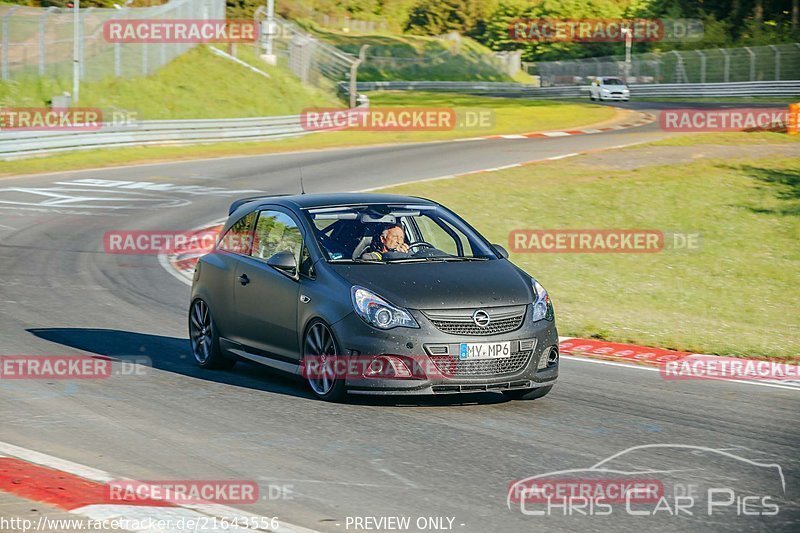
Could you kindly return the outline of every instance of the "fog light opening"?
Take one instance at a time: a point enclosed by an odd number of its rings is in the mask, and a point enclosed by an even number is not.
[[[554,346],[550,348],[547,358],[547,366],[549,367],[557,365],[559,360],[559,355],[558,348]]]
[[[365,377],[378,378],[408,378],[412,377],[412,373],[404,361],[398,357],[383,355],[374,358],[369,364],[364,374]]]

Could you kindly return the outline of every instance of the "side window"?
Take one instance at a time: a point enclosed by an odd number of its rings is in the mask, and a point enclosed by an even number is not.
[[[301,261],[300,255],[302,247],[302,239],[300,230],[294,220],[286,214],[278,211],[260,211],[254,234],[253,245],[251,256],[260,259],[267,260],[278,252],[291,251],[299,265]]]
[[[249,254],[250,250],[252,230],[255,219],[255,213],[249,213],[233,224],[220,240],[217,249],[229,252],[244,255]]]

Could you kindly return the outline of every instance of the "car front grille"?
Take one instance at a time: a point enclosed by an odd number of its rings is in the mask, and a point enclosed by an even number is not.
[[[445,333],[464,336],[484,336],[501,334],[513,331],[519,328],[522,324],[525,316],[526,306],[507,306],[481,309],[490,317],[490,323],[484,327],[478,326],[472,318],[473,314],[480,309],[427,310],[423,312],[431,321],[436,328]]]
[[[516,373],[523,369],[530,359],[532,351],[512,353],[510,357],[491,359],[467,360],[461,360],[452,356],[429,356],[439,371],[446,377],[462,377],[497,376]]]

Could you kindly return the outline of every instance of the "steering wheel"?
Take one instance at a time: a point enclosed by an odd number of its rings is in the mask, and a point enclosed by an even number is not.
[[[416,247],[420,247],[435,248],[435,246],[425,241],[419,241],[408,246],[409,251],[410,253],[412,249]]]

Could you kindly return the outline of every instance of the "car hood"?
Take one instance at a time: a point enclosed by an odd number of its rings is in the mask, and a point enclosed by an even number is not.
[[[526,277],[506,259],[483,261],[432,263],[356,264],[331,265],[335,272],[352,285],[359,285],[373,291],[395,305],[415,309],[434,309],[465,308],[528,304],[532,302],[532,290]]]

